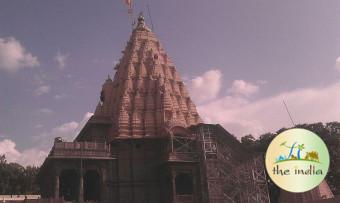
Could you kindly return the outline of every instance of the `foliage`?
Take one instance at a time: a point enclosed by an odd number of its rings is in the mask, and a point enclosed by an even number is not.
[[[39,169],[38,167],[30,166],[24,167],[16,163],[7,163],[5,155],[0,155],[0,195],[9,194],[9,195],[14,194],[38,194],[39,190],[37,184],[35,183],[35,179]]]
[[[252,145],[256,139],[251,135],[249,135],[251,134],[247,135],[241,138],[241,143],[248,146]]]
[[[333,194],[340,194],[340,122],[332,122],[324,124],[320,122],[319,123],[305,124],[301,124],[294,126],[297,128],[301,128],[309,130],[315,133],[320,136],[327,146],[329,150],[331,161],[329,171],[326,177],[326,180],[332,190]],[[265,153],[269,144],[274,138],[278,134],[288,129],[283,128],[274,133],[266,133],[262,135],[257,139],[251,139],[254,138],[252,135],[247,135],[241,138],[241,143],[247,148],[252,151],[257,152]],[[277,192],[277,188],[276,188],[275,184],[270,184],[269,189],[271,191]],[[271,183],[270,179],[268,183]]]

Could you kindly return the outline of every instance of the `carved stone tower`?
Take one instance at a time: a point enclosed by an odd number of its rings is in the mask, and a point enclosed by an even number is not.
[[[155,35],[145,24],[143,16],[138,17],[138,23],[132,34],[123,53],[123,56],[115,67],[116,72],[112,82],[109,77],[104,84],[101,96],[101,100],[96,109],[94,117],[107,117],[112,119],[112,130],[108,139],[109,141],[117,137],[144,137],[165,136],[165,130],[171,125],[176,125],[186,127],[202,122],[190,97],[174,65],[169,57],[165,52]]]

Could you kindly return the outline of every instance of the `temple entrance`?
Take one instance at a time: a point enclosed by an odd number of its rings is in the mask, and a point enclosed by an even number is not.
[[[84,200],[87,201],[100,201],[100,191],[101,187],[100,182],[100,176],[97,171],[93,170],[87,170],[84,176]]]
[[[59,196],[63,198],[64,198],[65,201],[72,201],[77,200],[77,196],[79,188],[79,177],[78,173],[74,170],[63,170],[60,175]]]
[[[193,179],[191,174],[187,173],[178,173],[176,176],[175,181],[176,191],[176,195],[192,195],[193,193]]]

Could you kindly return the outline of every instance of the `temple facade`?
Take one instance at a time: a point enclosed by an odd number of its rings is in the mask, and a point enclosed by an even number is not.
[[[270,199],[262,155],[251,154],[230,134],[221,125],[204,124],[174,64],[154,34],[145,24],[143,16],[140,16],[119,62],[115,67],[116,72],[113,78],[108,77],[102,87],[99,101],[94,114],[89,120],[73,142],[66,142],[60,138],[55,138],[54,145],[42,166],[38,178],[41,189],[41,198],[54,202],[73,201],[77,202],[132,203],[213,203],[236,202],[269,202]],[[323,199],[316,190],[312,196],[307,196],[303,201]]]

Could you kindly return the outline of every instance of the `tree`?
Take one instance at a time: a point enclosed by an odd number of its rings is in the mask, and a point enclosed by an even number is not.
[[[7,161],[5,155],[0,155],[0,194],[4,195],[5,194],[36,194],[39,192],[38,187],[35,182],[35,179],[39,170],[39,168],[30,166],[24,167],[19,164],[15,163],[7,163]]]
[[[301,128],[309,130],[315,133],[323,139],[328,148],[330,155],[331,161],[329,170],[327,175],[326,180],[330,187],[334,195],[340,194],[340,123],[335,121],[324,124],[320,122],[316,123],[306,124],[299,124],[294,127]],[[286,128],[281,128],[275,133],[267,133],[260,135],[257,139],[253,139],[253,136],[249,135],[245,136],[241,138],[241,143],[250,151],[265,153],[270,143],[275,137],[278,134],[288,129]],[[298,149],[298,155],[301,159],[302,152],[301,151],[305,148],[304,145],[298,145],[293,147]],[[269,191],[276,191],[274,184],[269,184]]]
[[[241,143],[245,145],[250,145],[254,143],[256,139],[250,134],[249,135],[243,136],[241,139]]]
[[[0,155],[0,165],[2,166],[6,164],[6,159],[5,155]]]

